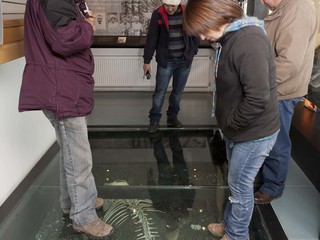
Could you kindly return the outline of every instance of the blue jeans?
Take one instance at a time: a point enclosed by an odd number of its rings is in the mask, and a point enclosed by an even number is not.
[[[287,174],[288,170],[288,164],[291,157],[291,142],[289,134],[292,118],[296,104],[302,99],[300,98],[293,98],[295,99],[281,100],[278,101],[279,105],[280,121],[280,131],[278,135],[277,140],[274,146],[269,155],[266,159],[262,167],[257,180],[261,182],[261,186],[259,190],[262,192],[272,196],[278,196],[282,195]]]
[[[97,197],[97,191],[93,175],[92,174],[92,158],[90,146],[88,139],[87,126],[85,117],[73,117],[60,119],[56,119],[51,111],[43,110],[44,114],[49,120],[55,129],[57,140],[60,147],[60,202],[61,208],[70,209],[70,217],[77,226],[85,225],[95,221],[98,217],[94,207],[95,201]]]
[[[248,227],[251,219],[254,206],[253,185],[254,179],[265,159],[268,155],[276,140],[278,132],[276,132],[268,138],[244,142],[235,142],[225,138],[228,163],[228,185],[232,196],[230,196],[224,212],[223,221],[228,239],[239,239],[243,240],[248,238],[249,234]]]
[[[169,59],[166,69],[158,65],[157,67],[156,82],[155,90],[153,94],[153,98],[152,107],[149,113],[150,122],[159,122],[162,116],[161,111],[163,104],[165,96],[171,77],[173,77],[172,90],[169,99],[169,106],[167,112],[167,118],[176,118],[180,109],[180,103],[183,92],[190,72],[191,66],[187,67],[186,62],[183,58],[179,59]]]

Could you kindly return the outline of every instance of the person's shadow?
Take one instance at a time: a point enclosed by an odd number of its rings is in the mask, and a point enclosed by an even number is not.
[[[178,137],[175,133],[168,136],[170,148],[172,152],[172,165],[170,162],[167,155],[166,150],[164,145],[168,146],[167,138],[163,138],[160,132],[151,136],[151,141],[153,144],[154,155],[157,161],[158,175],[157,180],[153,168],[149,168],[147,176],[148,180],[149,192],[154,208],[164,213],[162,215],[166,223],[166,234],[165,239],[179,239],[179,225],[181,219],[188,217],[188,213],[192,210],[195,196],[195,190],[190,186],[192,185],[189,178],[189,172],[183,153],[183,149]],[[153,187],[155,186],[162,186],[160,187]]]

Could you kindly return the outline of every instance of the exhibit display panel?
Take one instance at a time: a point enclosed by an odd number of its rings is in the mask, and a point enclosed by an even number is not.
[[[157,64],[154,58],[151,63],[151,79],[147,80],[144,76],[143,69],[143,51],[146,41],[146,37],[152,12],[162,4],[160,0],[92,0],[87,2],[89,9],[93,11],[96,17],[96,25],[97,29],[94,34],[94,41],[92,47],[95,63],[95,72],[94,74],[96,91],[104,91],[108,90],[115,91],[154,91]],[[191,70],[185,90],[198,92],[207,91],[212,91],[213,67],[215,54],[208,41],[201,41],[198,53],[194,59]],[[242,0],[238,2],[245,10],[247,7],[247,1]],[[182,4],[186,4],[188,0],[181,0]]]
[[[97,30],[95,35],[100,36],[116,36],[120,35],[125,36],[144,36],[147,34],[149,22],[151,17],[152,12],[161,5],[161,0],[92,0],[87,2],[89,8],[95,13],[96,17],[96,24]],[[188,1],[187,0],[180,1],[184,4]]]

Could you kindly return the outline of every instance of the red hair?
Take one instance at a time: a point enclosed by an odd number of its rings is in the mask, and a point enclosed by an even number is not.
[[[220,27],[226,24],[230,23],[237,18],[241,18],[244,14],[243,10],[240,5],[232,0],[189,0],[186,6],[183,16],[183,27],[187,34],[196,36],[207,33],[210,30],[219,31]]]

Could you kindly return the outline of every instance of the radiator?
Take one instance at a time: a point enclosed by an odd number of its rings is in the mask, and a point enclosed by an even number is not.
[[[148,80],[143,77],[143,60],[142,56],[134,56],[130,55],[126,56],[116,55],[101,55],[97,54],[94,56],[95,60],[95,70],[94,74],[95,82],[95,87],[97,90],[102,89],[110,89],[115,88],[126,89],[153,90],[155,84],[156,64],[155,60],[152,60],[151,65],[151,79]],[[210,87],[211,80],[213,76],[213,63],[208,56],[196,56],[193,62],[189,78],[187,83],[186,88],[203,88],[208,89]]]

